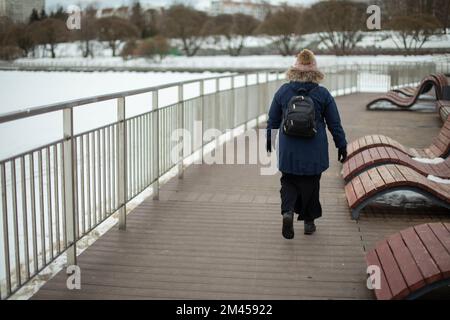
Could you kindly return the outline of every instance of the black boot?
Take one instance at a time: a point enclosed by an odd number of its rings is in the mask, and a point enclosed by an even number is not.
[[[308,221],[307,223],[305,220],[304,229],[304,234],[307,235],[311,235],[315,233],[316,231],[316,227],[314,223],[314,221],[310,222]]]
[[[294,225],[293,227],[294,216],[293,212],[288,212],[283,214],[283,221],[282,234],[284,238],[290,240],[294,238]]]

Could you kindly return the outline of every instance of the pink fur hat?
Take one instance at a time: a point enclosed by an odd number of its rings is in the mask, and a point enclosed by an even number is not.
[[[292,67],[294,69],[298,71],[305,72],[319,72],[316,59],[314,53],[307,49],[303,49],[297,56],[297,57],[296,61]]]

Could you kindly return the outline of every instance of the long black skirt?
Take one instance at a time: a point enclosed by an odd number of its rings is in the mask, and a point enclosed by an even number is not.
[[[281,213],[293,212],[299,215],[297,220],[311,222],[321,217],[322,215],[322,209],[320,201],[320,185],[321,175],[311,176],[301,176],[283,173],[281,179],[281,188],[280,192],[281,196]]]

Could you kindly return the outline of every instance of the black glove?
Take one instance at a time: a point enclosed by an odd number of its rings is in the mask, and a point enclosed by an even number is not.
[[[267,139],[266,148],[267,152],[270,153],[272,152],[272,148],[271,141],[270,139]]]
[[[347,146],[346,146],[342,148],[339,148],[338,151],[338,161],[341,161],[339,162],[344,163],[346,160],[348,155],[347,150]]]
[[[269,153],[273,152],[272,151],[272,141],[271,132],[270,129],[267,133],[266,147],[266,151]]]
[[[276,145],[277,130],[267,130],[267,134],[266,139],[267,137],[266,144],[266,150],[268,153],[272,153],[274,145],[275,147]]]

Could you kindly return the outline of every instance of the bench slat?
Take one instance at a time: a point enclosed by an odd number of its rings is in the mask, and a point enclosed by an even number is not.
[[[358,199],[355,193],[352,183],[348,183],[345,187],[345,191],[347,200],[349,205],[349,207],[353,208],[357,202],[358,200]]]
[[[421,272],[424,278],[427,283],[431,283],[441,279],[441,275],[440,271],[437,266],[420,239],[416,233],[415,228],[409,228],[400,232],[404,240],[406,245],[412,254],[415,260],[417,265]]]
[[[409,288],[412,292],[417,290],[423,287],[426,283],[409,250],[406,246],[400,234],[398,233],[388,238],[388,242],[391,249],[400,269]]]
[[[366,195],[369,196],[375,192],[376,192],[377,189],[375,185],[372,181],[368,173],[366,172],[364,172],[360,174],[360,179],[364,188],[365,192]]]
[[[388,244],[387,241],[383,241],[377,246],[376,251],[380,261],[393,296],[393,299],[398,299],[405,298],[410,292],[407,284],[406,283]]]
[[[377,254],[375,250],[372,250],[368,252],[366,256],[366,260],[367,266],[377,266],[379,267],[381,272],[380,277],[380,289],[375,289],[374,291],[376,296],[378,300],[389,300],[393,298],[390,288],[386,279],[386,276],[383,270],[381,263],[378,258]]]
[[[446,229],[444,224],[440,223],[430,223],[429,226],[445,248],[450,255],[450,231]]]
[[[388,170],[386,166],[380,166],[382,167],[378,167],[377,169],[381,177],[385,183],[386,184],[393,184],[396,182],[394,178],[392,176]]]
[[[421,225],[414,228],[416,231],[419,237],[427,249],[429,253],[440,270],[444,277],[450,276],[450,255],[439,240],[432,231],[428,225]]]

